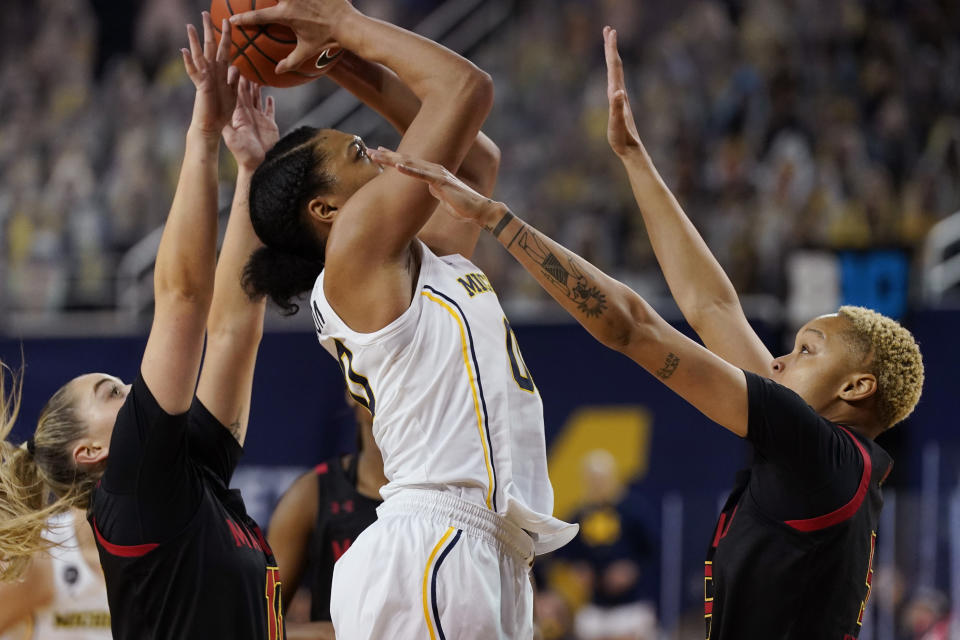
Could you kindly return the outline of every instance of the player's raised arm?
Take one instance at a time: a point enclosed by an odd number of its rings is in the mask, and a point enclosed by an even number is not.
[[[186,138],[186,150],[177,188],[158,251],[154,273],[155,313],[141,368],[144,380],[162,409],[171,414],[186,412],[193,398],[200,364],[205,326],[213,291],[217,230],[217,171],[221,128],[229,121],[236,99],[237,72],[228,65],[229,23],[223,22],[224,35],[218,48],[215,41],[210,16],[203,13],[204,34],[202,44],[193,25],[188,26],[189,50],[182,51],[187,72],[196,88],[193,116]]]
[[[414,93],[389,69],[379,64],[369,62],[348,51],[344,51],[338,63],[329,71],[328,76],[386,119],[399,133],[404,134],[418,113],[421,103]],[[436,212],[417,234],[437,255],[459,254],[470,259],[481,231],[475,225],[452,216]],[[458,168],[450,167],[458,178],[483,195],[491,195],[496,185],[500,159],[500,148],[481,131]]]
[[[636,293],[519,219],[503,204],[477,194],[441,166],[392,152],[378,151],[372,153],[373,160],[398,168],[400,172],[427,183],[432,194],[446,204],[451,211],[491,232],[543,287],[556,300],[601,343],[630,357],[712,420],[741,436],[747,433],[747,393],[745,377],[742,371],[685,336],[662,319],[647,302]]]
[[[392,25],[364,16],[344,0],[303,0],[299,2],[281,2],[273,17],[293,28],[299,41],[336,42],[364,59],[389,67],[420,101],[420,106],[400,144],[400,150],[447,167],[458,167],[473,144],[492,104],[493,90],[489,76],[462,57],[433,42]],[[365,332],[378,330],[399,316],[410,304],[410,276],[415,259],[411,252],[411,242],[437,206],[423,185],[409,181],[391,170],[369,180],[344,201],[319,197],[308,202],[306,209],[313,226],[326,232],[324,293],[339,315],[355,330]],[[338,161],[342,150],[326,148],[324,155],[336,154]],[[242,25],[244,13],[233,17]],[[359,156],[363,153],[362,143],[357,144]]]
[[[763,373],[773,357],[748,323],[733,285],[698,232],[658,173],[639,136],[625,86],[623,66],[617,47],[617,32],[608,26],[604,30],[606,60],[608,72],[608,97],[610,109],[608,125],[608,142],[624,164],[656,256],[672,294],[685,318],[710,350],[739,367],[759,373]]]
[[[241,283],[243,268],[252,253],[262,245],[253,230],[249,214],[250,181],[253,173],[279,138],[279,132],[274,119],[274,99],[261,100],[260,86],[241,78],[236,106],[231,120],[223,129],[224,141],[237,161],[238,173],[231,211],[217,267],[211,308],[207,322],[207,336],[204,362],[197,390],[197,397],[222,425],[227,425],[240,444],[244,442],[249,414],[255,363],[262,334],[265,300],[251,300],[243,290]]]

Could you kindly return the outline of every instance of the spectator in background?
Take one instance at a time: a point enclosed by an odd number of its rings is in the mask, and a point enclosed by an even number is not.
[[[497,196],[528,212],[530,222],[646,296],[666,293],[625,180],[611,185],[608,176],[616,172],[601,136],[606,107],[602,84],[588,73],[599,61],[588,43],[604,22],[631,25],[635,47],[623,52],[638,90],[637,112],[658,114],[641,120],[641,133],[667,180],[743,294],[784,294],[783,261],[793,247],[856,248],[879,244],[916,246],[933,223],[960,208],[960,45],[960,5],[951,2],[875,3],[864,0],[811,0],[801,3],[701,0],[643,4],[613,0],[531,0],[516,4],[515,14],[473,57],[494,75],[499,97],[489,127],[503,144],[504,173]],[[0,81],[9,91],[0,96],[0,292],[4,308],[37,310],[109,308],[116,304],[113,277],[122,254],[161,222],[165,213],[157,204],[170,201],[182,147],[177,123],[189,109],[191,90],[168,43],[181,36],[171,28],[197,0],[135,0],[116,15],[105,16],[103,0],[22,0],[4,17],[11,22],[0,48]],[[503,253],[481,242],[477,258],[494,281],[509,313],[542,312],[546,298]],[[411,27],[438,5],[440,0],[357,0],[370,12]],[[305,106],[333,88],[323,80],[302,88]]]
[[[617,474],[616,462],[612,454],[604,449],[595,449],[585,454],[582,465],[585,501],[573,517],[581,526],[581,534],[556,555],[569,564],[590,595],[588,603],[576,612],[575,627],[577,637],[583,640],[653,640],[656,636],[656,615],[654,605],[646,599],[653,597],[650,580],[646,579],[655,561],[656,542],[651,538],[641,514],[636,513],[635,500],[623,500],[625,489]]]

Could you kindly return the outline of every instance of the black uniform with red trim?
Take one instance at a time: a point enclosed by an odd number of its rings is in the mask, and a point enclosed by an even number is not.
[[[314,468],[318,484],[318,507],[316,524],[310,536],[309,563],[312,568],[310,583],[312,621],[330,621],[330,599],[334,564],[343,555],[360,533],[377,519],[376,508],[383,502],[362,495],[357,490],[357,456],[352,455],[342,458],[331,459]]]
[[[737,485],[725,505],[715,529],[705,568],[706,638],[713,640],[849,640],[857,637],[870,593],[877,527],[882,501],[880,487],[893,465],[890,456],[873,441],[821,417],[795,393],[771,380],[746,372],[749,407],[748,438],[755,448],[752,467],[738,473]]]
[[[160,407],[139,375],[118,415],[112,437],[106,471],[93,494],[88,518],[94,530],[106,582],[114,639],[139,640],[229,638],[233,640],[281,640],[284,635],[277,564],[257,524],[247,515],[240,492],[227,488],[243,449],[229,431],[196,399],[187,414],[168,415]]]

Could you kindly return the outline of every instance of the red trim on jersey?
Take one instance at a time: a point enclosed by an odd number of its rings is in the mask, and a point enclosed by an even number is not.
[[[324,463],[317,464],[314,470],[317,475],[320,475],[328,473],[329,469],[328,465],[325,461]]]
[[[832,512],[815,518],[785,521],[785,524],[799,531],[808,532],[824,529],[847,520],[853,516],[860,507],[867,493],[872,472],[872,462],[868,453],[856,438],[845,428],[838,425],[840,429],[848,435],[859,451],[863,460],[863,470],[859,486],[853,498],[846,504]]]
[[[883,485],[886,480],[890,474],[892,470],[893,466],[892,462],[888,467],[882,478],[879,483],[879,485]]]
[[[94,532],[98,543],[109,553],[114,556],[131,558],[132,557],[141,557],[146,555],[160,545],[156,543],[149,543],[129,546],[112,544],[105,539],[97,527],[95,519],[92,522]]]
[[[709,616],[712,615],[713,603],[713,601],[707,601],[704,603],[705,607],[704,608],[705,616]]]
[[[708,578],[712,578],[712,565],[710,564],[706,564],[705,567],[705,577]]]

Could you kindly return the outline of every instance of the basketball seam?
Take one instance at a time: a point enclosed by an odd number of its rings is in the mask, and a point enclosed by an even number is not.
[[[262,27],[261,30],[252,38],[245,31],[241,30],[241,35],[249,41],[243,47],[243,49],[250,47],[254,48],[258,52],[267,60],[275,65],[280,63],[279,62],[266,53],[254,41],[262,35],[268,35]],[[296,70],[291,70],[286,73],[288,73],[306,78],[312,78],[314,77]],[[250,62],[250,59],[244,53],[244,57]],[[258,72],[258,76],[262,77]]]

